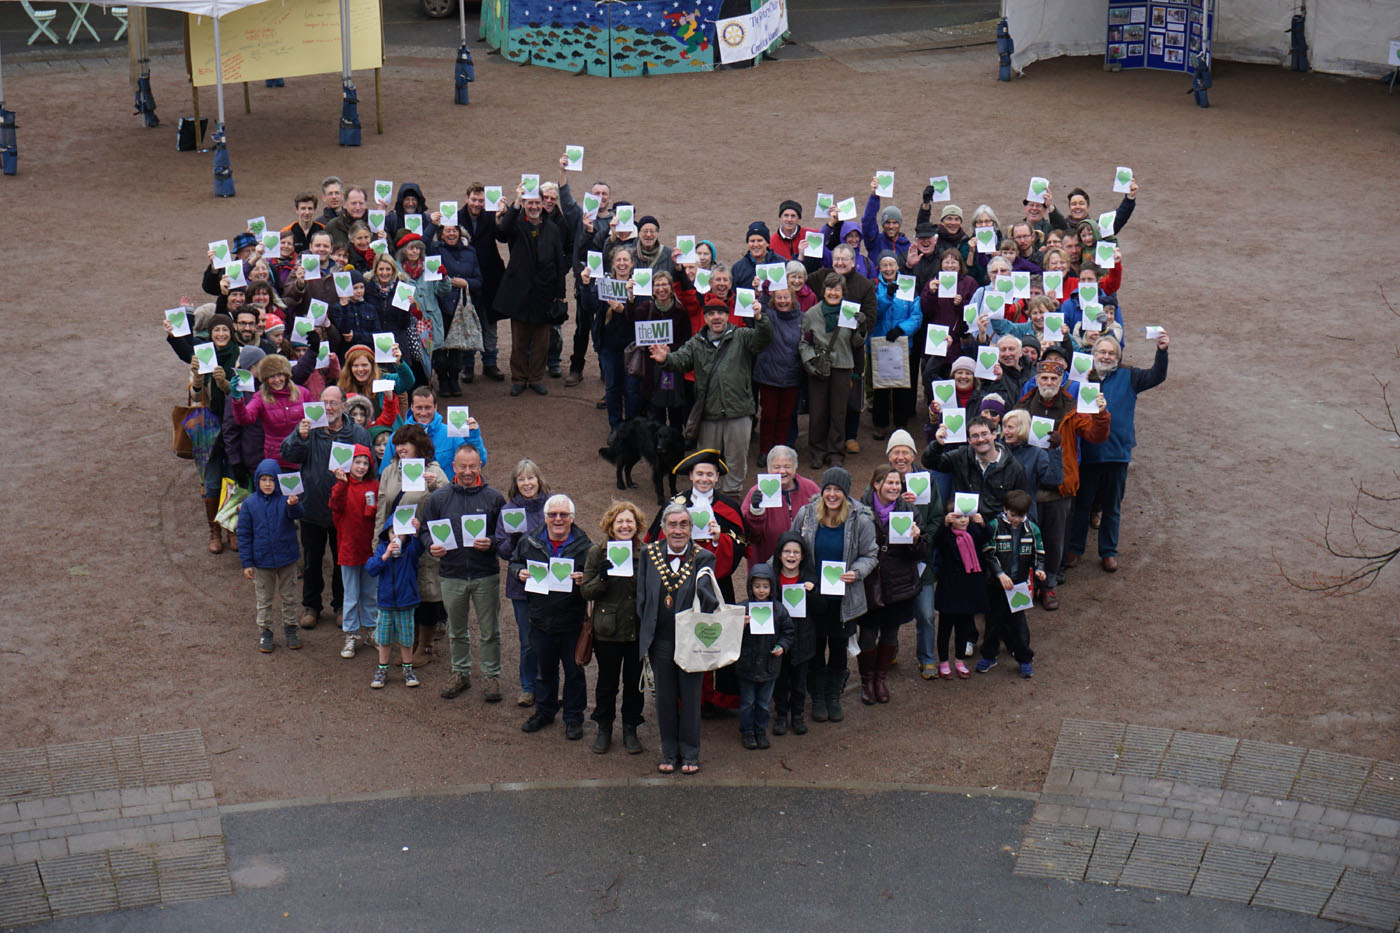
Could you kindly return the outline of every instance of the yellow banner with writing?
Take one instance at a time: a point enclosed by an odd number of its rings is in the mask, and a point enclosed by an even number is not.
[[[228,84],[277,78],[342,72],[339,0],[272,0],[239,9],[220,18],[223,81]],[[380,0],[350,0],[351,70],[381,68],[383,56]],[[191,83],[198,88],[216,84],[212,19],[206,17],[188,15],[188,64]]]

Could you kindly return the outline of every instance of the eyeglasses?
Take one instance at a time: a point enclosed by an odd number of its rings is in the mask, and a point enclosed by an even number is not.
[[[553,512],[547,512],[546,516],[550,518],[568,518],[572,516],[572,512],[562,511],[557,511]]]

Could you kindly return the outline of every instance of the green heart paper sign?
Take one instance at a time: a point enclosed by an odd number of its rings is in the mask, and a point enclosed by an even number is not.
[[[387,216],[387,211],[374,209],[367,212],[368,222],[372,231],[384,230]]]
[[[976,238],[979,244],[985,247],[993,247],[995,234],[994,228],[986,227],[976,229]]]
[[[1092,357],[1086,354],[1075,354],[1072,364],[1073,369],[1077,375],[1086,375],[1092,366]]]
[[[970,326],[975,324],[979,311],[975,305],[970,304],[965,307],[963,315],[965,323]]]
[[[883,196],[891,196],[887,193],[892,190],[893,180],[893,172],[877,172],[876,177],[877,185]]]
[[[415,483],[424,475],[424,464],[420,463],[408,463],[403,466],[403,473],[406,478]]]
[[[890,519],[890,527],[899,535],[903,537],[909,535],[910,529],[913,523],[912,517],[907,515],[892,515]]]
[[[458,205],[454,202],[440,202],[440,209],[441,219],[444,226],[455,226],[457,223]]]
[[[592,215],[596,215],[601,206],[601,199],[597,196],[590,193],[584,193],[584,210],[586,214]]]
[[[528,569],[529,574],[537,584],[545,579],[547,572],[547,568],[544,564],[530,565]]]
[[[495,210],[499,208],[503,193],[501,186],[485,186],[484,193],[488,209]]]
[[[962,514],[969,515],[977,511],[978,505],[978,498],[977,494],[967,493],[955,493],[955,509]]]
[[[1012,609],[1017,611],[1027,608],[1031,603],[1031,599],[1026,596],[1023,592],[1016,592],[1011,597],[1009,602]]]
[[[311,332],[314,328],[314,320],[308,317],[299,317],[294,319],[294,330],[300,335],[305,336]]]
[[[841,576],[844,571],[838,566],[829,565],[823,568],[823,576],[829,584],[834,584],[839,581]]]
[[[771,606],[754,606],[750,608],[750,618],[753,624],[760,627],[766,627],[772,619],[773,615],[773,610]]]
[[[426,270],[431,273],[436,273],[440,272],[442,262],[440,257],[434,256],[428,256],[424,261]]]
[[[634,217],[634,208],[629,205],[623,205],[617,207],[615,215],[618,225],[623,227],[632,225]]]
[[[349,464],[353,458],[353,448],[339,447],[334,447],[331,453],[333,459],[339,464],[343,466]]]
[[[998,362],[998,351],[994,348],[984,348],[979,351],[978,360],[982,367],[989,370]]]
[[[1034,421],[1031,428],[1033,434],[1039,439],[1043,439],[1049,434],[1053,427],[1052,423],[1048,421]]]
[[[455,427],[459,429],[465,426],[469,417],[468,412],[460,409],[449,410],[448,421]]]
[[[650,285],[652,276],[651,270],[647,269],[635,269],[633,275],[634,283],[638,286],[645,288]]]
[[[309,272],[315,272],[319,267],[319,257],[314,254],[303,254],[301,258],[301,265],[304,271]]]
[[[390,353],[394,346],[395,342],[392,334],[380,334],[375,337],[376,348],[385,353]]]
[[[824,246],[824,240],[822,234],[818,232],[809,232],[805,235],[804,244],[804,252],[810,252],[814,253],[822,250]]]
[[[955,434],[961,431],[965,422],[965,415],[949,415],[944,418],[944,423],[947,427],[950,433]]]
[[[766,478],[759,481],[758,486],[764,497],[771,498],[777,495],[780,489],[780,480],[773,478]]]
[[[582,161],[584,154],[584,149],[580,146],[566,146],[566,154],[571,170],[580,170]]]
[[[328,343],[322,343],[318,346],[317,357],[318,368],[324,368],[319,364],[328,364],[329,360],[330,348]]]
[[[513,530],[523,527],[526,517],[523,510],[503,510],[501,516],[508,528]]]
[[[707,528],[711,519],[711,513],[707,510],[692,510],[690,513],[693,526],[699,528]]]
[[[695,286],[696,290],[702,293],[708,292],[710,288],[711,270],[705,269],[696,269]]]
[[[829,212],[835,202],[834,195],[828,194],[819,194],[817,198],[817,205],[820,212],[824,213]]]
[[[539,184],[539,180],[537,175],[523,175],[521,183],[527,197],[532,195],[537,191]]]
[[[931,179],[931,184],[934,189],[936,194],[942,195],[948,190],[949,184],[945,176]]]
[[[790,588],[784,588],[783,598],[790,606],[795,607],[801,603],[805,596],[805,592],[799,587],[795,586]]]
[[[558,563],[550,565],[550,572],[556,580],[562,581],[568,578],[571,572],[569,565],[564,563]]]
[[[1063,282],[1063,272],[1053,271],[1047,271],[1042,274],[1043,288],[1045,293],[1057,297],[1061,290]]]
[[[954,396],[957,388],[953,385],[942,384],[935,387],[935,394],[938,398],[941,404],[946,405]]]
[[[1006,299],[1000,294],[984,295],[983,304],[983,310],[990,314],[995,314],[1004,310]]]
[[[421,214],[409,214],[404,217],[404,227],[410,232],[421,235],[422,229],[422,218]]]
[[[995,281],[995,289],[1001,296],[1010,296],[1014,289],[1014,280],[1009,276],[999,276]]]
[[[301,481],[299,474],[286,474],[279,476],[279,480],[285,492],[289,493],[300,485]]]
[[[630,547],[619,545],[610,545],[608,549],[609,560],[616,566],[620,566],[626,563],[631,558],[632,552]]]
[[[1031,190],[1035,192],[1038,195],[1043,195],[1048,187],[1048,183],[1046,179],[1040,178],[1033,178],[1030,184]]]
[[[1080,386],[1079,397],[1080,402],[1086,405],[1094,403],[1097,399],[1099,395],[1099,389],[1094,385],[1086,383]]]
[[[1116,178],[1119,184],[1126,185],[1132,181],[1132,172],[1130,168],[1120,167],[1116,174]]]
[[[416,506],[402,506],[395,509],[393,516],[393,520],[401,526],[410,526],[416,514]]]
[[[201,363],[207,366],[212,363],[215,357],[215,349],[211,346],[200,346],[195,349],[195,353]]]
[[[602,272],[602,262],[603,258],[601,252],[589,251],[587,257],[587,264],[591,275],[600,275]]]
[[[222,241],[212,245],[212,251],[214,252],[216,260],[221,261],[226,261],[229,254],[229,247],[227,243]]]
[[[303,413],[306,418],[311,421],[316,421],[321,419],[325,414],[325,409],[323,404],[319,403],[305,403],[303,406]]]
[[[922,497],[929,487],[929,478],[924,475],[912,475],[908,477],[907,483],[909,490],[914,493],[916,497]]]
[[[430,523],[430,532],[434,538],[440,543],[445,542],[451,537],[451,530],[450,523],[441,524],[435,523]]]
[[[699,622],[694,625],[694,632],[697,638],[707,648],[712,646],[722,633],[723,629],[722,623],[714,622]]]
[[[380,180],[375,182],[375,196],[377,201],[388,203],[392,191],[393,185],[391,181],[384,181]]]
[[[249,231],[256,237],[261,237],[266,228],[266,221],[264,216],[259,218],[251,219],[248,222]]]
[[[471,536],[471,540],[475,541],[482,537],[486,527],[486,519],[479,517],[464,517],[462,520],[463,529]],[[569,574],[566,569],[563,575],[559,575],[558,570],[563,569],[562,566],[555,568],[555,574],[558,579],[562,579]]]
[[[1045,314],[1044,323],[1044,328],[1046,332],[1054,334],[1058,337],[1064,324],[1064,318],[1063,314],[1053,312]]]
[[[940,271],[939,276],[939,286],[941,290],[948,291],[956,290],[958,275],[957,271]]]

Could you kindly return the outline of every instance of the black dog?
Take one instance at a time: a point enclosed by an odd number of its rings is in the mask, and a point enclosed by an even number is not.
[[[623,422],[611,431],[607,447],[599,448],[599,455],[616,466],[616,485],[619,490],[638,487],[631,475],[632,468],[644,458],[651,466],[658,505],[663,505],[668,501],[663,492],[663,477],[669,477],[671,496],[677,495],[676,478],[671,471],[684,456],[686,451],[684,439],[676,429],[650,419],[632,418]]]

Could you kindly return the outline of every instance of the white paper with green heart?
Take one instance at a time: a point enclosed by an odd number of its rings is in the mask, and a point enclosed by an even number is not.
[[[930,383],[932,396],[939,404],[942,410],[946,411],[951,406],[956,406],[956,386],[954,380],[936,380]]]
[[[315,368],[319,370],[328,368],[330,361],[330,348],[328,342],[323,342],[318,345]]]
[[[527,512],[522,508],[510,507],[501,509],[500,518],[508,532],[515,533],[523,532],[526,528],[528,523]]]
[[[1058,299],[1063,298],[1063,287],[1064,273],[1061,271],[1046,271],[1042,273],[1042,288],[1044,293],[1049,296]]]
[[[929,178],[929,184],[934,189],[931,198],[931,203],[951,201],[951,195],[949,178],[946,174],[941,176],[934,176]]]
[[[849,300],[843,300],[839,308],[837,328],[857,329],[859,322],[857,316],[860,312],[860,303]]]
[[[372,232],[384,231],[386,227],[387,215],[387,211],[380,209],[372,209],[367,211],[367,220]]]
[[[896,278],[896,297],[901,300],[908,301],[913,301],[915,297],[916,280],[915,276],[906,274],[899,274]]]
[[[470,419],[469,406],[448,406],[445,418],[447,429],[447,437],[467,437],[471,433],[467,423]]]
[[[1164,328],[1160,326],[1147,326],[1143,328],[1146,339],[1153,341],[1157,340],[1164,332]]]
[[[1098,413],[1097,401],[1100,395],[1099,384],[1085,382],[1080,384],[1077,394],[1077,404],[1076,411],[1080,413],[1093,414]]]
[[[993,290],[1004,298],[1010,299],[1014,296],[1015,286],[1014,274],[997,274],[992,283]]]
[[[484,186],[485,210],[492,213],[499,212],[502,205],[503,195],[503,190],[501,186]]]
[[[305,281],[311,281],[318,280],[322,277],[321,272],[320,257],[312,253],[303,253],[300,257],[300,264],[303,271],[303,277]]]
[[[942,415],[942,423],[947,431],[943,444],[967,443],[967,420],[965,408],[944,408]]]
[[[1114,234],[1114,226],[1116,219],[1116,211],[1110,211],[1100,214],[1097,219],[1098,237],[1112,237]]]
[[[708,527],[713,518],[712,512],[708,509],[689,509],[692,527],[691,540],[713,540]]]
[[[979,493],[963,492],[954,492],[954,510],[960,514],[970,516],[977,513],[980,503],[980,497]]]
[[[890,512],[888,519],[888,540],[890,544],[906,543],[914,543],[913,533],[915,525],[913,512]]]
[[[996,292],[983,294],[981,311],[988,315],[989,319],[996,320],[1004,319],[1008,299],[1001,294]]]
[[[372,338],[374,353],[374,362],[396,364],[393,352],[396,345],[396,341],[393,333],[373,333]]]
[[[354,291],[350,270],[334,272],[332,276],[336,291],[338,297],[353,297]]]
[[[781,476],[777,474],[761,473],[757,477],[757,488],[761,496],[759,507],[764,509],[771,508],[780,508],[784,504],[781,492]]]
[[[376,394],[384,392],[395,392],[397,383],[395,379],[374,379],[371,386],[371,391]]]
[[[236,392],[249,393],[255,391],[255,380],[251,370],[235,368],[234,373],[234,378],[231,387],[232,391]]]
[[[996,232],[994,227],[978,227],[975,231],[976,251],[980,254],[990,254],[996,252]]]
[[[442,547],[446,550],[453,550],[459,546],[455,536],[452,521],[448,519],[435,519],[428,522],[428,530],[432,543]]]
[[[289,341],[294,344],[305,345],[309,343],[308,335],[315,329],[315,323],[313,318],[309,316],[301,316],[293,318]]]
[[[377,256],[388,255],[389,251],[389,246],[386,239],[381,238],[372,241],[370,245],[372,253]]]
[[[652,280],[653,276],[651,268],[635,268],[632,275],[633,289],[633,295],[644,297],[652,295]]]
[[[404,229],[421,237],[423,230],[423,218],[421,213],[412,213],[405,215],[403,219]]]
[[[842,596],[845,592],[845,583],[840,576],[847,571],[844,562],[836,561],[822,561],[820,571],[820,594],[831,596]]]
[[[386,204],[391,203],[391,197],[395,186],[391,180],[376,180],[374,184],[374,196],[376,201]]]
[[[526,567],[528,575],[524,585],[524,590],[528,593],[544,594],[550,592],[549,577],[549,566],[547,562],[527,561]]]
[[[328,316],[328,312],[329,308],[327,302],[319,299],[311,298],[308,303],[308,316],[311,317],[316,326],[324,326],[329,323]]]
[[[586,263],[591,276],[596,277],[603,274],[603,254],[598,251],[591,251],[587,251]]]
[[[256,238],[260,238],[267,229],[267,225],[265,216],[249,219],[247,222],[249,232]]]
[[[1025,200],[1031,201],[1044,204],[1049,186],[1049,182],[1046,178],[1035,176],[1030,179]]]
[[[974,327],[977,319],[981,312],[981,309],[975,301],[970,301],[964,306],[963,313],[963,320],[970,330]]]
[[[636,230],[635,219],[635,207],[632,205],[618,205],[615,210],[614,218],[616,221],[616,225],[615,229],[619,232],[632,232]]]
[[[170,323],[172,328],[171,336],[187,336],[191,334],[190,320],[185,308],[181,307],[167,310],[163,312],[164,319]]]
[[[520,185],[524,190],[524,198],[537,198],[541,195],[539,194],[540,176],[537,174],[531,174],[527,173],[521,175]]]
[[[614,577],[630,577],[634,576],[633,555],[633,546],[631,540],[610,540],[607,544],[607,556],[610,563],[607,575]]]
[[[411,535],[416,533],[412,523],[416,516],[416,506],[400,506],[395,508],[392,513],[392,530],[394,534],[404,534]]]
[[[574,571],[574,560],[570,558],[552,557],[549,563],[549,573],[548,578],[550,591],[561,592],[571,592],[573,588],[573,581],[570,576]]]
[[[1028,580],[1014,585],[1011,589],[1003,591],[1009,607],[1012,612],[1020,612],[1032,607],[1033,603]]]
[[[786,263],[778,262],[776,263],[764,263],[756,265],[755,287],[764,282],[768,283],[769,291],[786,288]]]
[[[225,268],[225,273],[229,280],[229,289],[246,288],[248,284],[247,280],[245,276],[244,263],[240,260],[234,260]]]
[[[565,169],[568,171],[583,171],[584,147],[581,145],[566,145],[565,150],[566,164]]]
[[[930,473],[925,471],[906,473],[905,480],[906,488],[915,495],[915,504],[929,504],[931,497],[932,482]]]
[[[957,288],[958,284],[959,275],[956,270],[944,270],[939,272],[938,283],[938,297],[949,299],[957,297],[958,292]]]
[[[328,469],[332,471],[341,470],[348,472],[353,462],[354,450],[354,444],[339,442],[332,442],[328,459]]]
[[[695,276],[694,286],[696,291],[700,294],[706,294],[711,290],[710,282],[712,273],[710,269],[697,268]]]
[[[1084,333],[1100,332],[1106,324],[1106,314],[1103,305],[1096,301],[1091,303],[1084,304],[1081,308],[1081,326]]]
[[[748,607],[748,627],[751,634],[758,635],[775,635],[775,615],[773,603],[768,601],[750,603]]]
[[[807,231],[804,235],[803,256],[810,258],[822,258],[824,254],[824,239],[822,234],[818,231]]]
[[[697,239],[694,235],[677,235],[676,240],[676,250],[680,253],[679,262],[683,264],[691,264],[698,263],[698,257],[696,249]]]
[[[1028,439],[1031,446],[1047,449],[1049,448],[1049,439],[1056,429],[1054,419],[1037,416],[1032,416]]]
[[[823,221],[828,218],[830,210],[835,204],[835,198],[833,194],[818,192],[816,198],[816,205],[813,216],[819,220]]]
[[[457,226],[459,206],[455,201],[448,201],[439,203],[439,210],[441,226]]]
[[[259,238],[261,243],[264,248],[264,256],[269,257],[276,258],[280,256],[281,248],[281,237],[279,232],[275,231],[265,231]]]
[[[218,368],[217,357],[215,345],[211,342],[206,342],[193,345],[193,354],[198,363],[198,372],[202,374],[212,373]]]
[[[806,588],[802,583],[796,584],[786,584],[782,586],[781,596],[784,607],[791,618],[806,618]]]
[[[1011,297],[1019,299],[1029,299],[1031,296],[1030,292],[1031,284],[1031,273],[1028,271],[1018,271],[1012,271],[1010,279],[1012,284],[1012,288]]]
[[[734,313],[736,317],[753,318],[757,309],[756,292],[751,288],[736,288],[735,293],[735,308]]]
[[[301,473],[299,472],[278,473],[278,491],[285,496],[304,494],[304,487]]]
[[[303,404],[303,417],[309,422],[311,427],[324,427],[328,425],[327,411],[324,404],[319,402],[307,402]],[[332,465],[331,469],[338,468]]]
[[[486,514],[480,513],[463,514],[460,521],[461,531],[461,540],[464,546],[471,546],[474,542],[488,538],[488,519]]]
[[[419,492],[426,491],[426,462],[424,458],[403,458],[400,463],[403,492]]]
[[[1069,375],[1071,381],[1083,381],[1091,371],[1093,366],[1093,358],[1091,354],[1076,352],[1072,356]]]
[[[1100,241],[1095,245],[1095,260],[1097,265],[1104,269],[1112,269],[1116,267],[1117,259],[1115,253],[1115,243]]]
[[[215,268],[222,268],[227,266],[233,259],[233,254],[228,240],[213,241],[208,244],[208,250],[214,254],[212,262]]]
[[[926,337],[924,349],[924,355],[928,356],[945,357],[949,348],[950,334],[949,328],[945,325],[937,324],[929,324],[926,330]]]
[[[440,256],[434,255],[424,257],[424,262],[423,281],[439,281],[443,279],[442,260]]]
[[[878,197],[885,198],[893,198],[894,171],[876,171],[875,177],[876,185],[875,193]]]
[[[396,282],[395,291],[391,303],[394,307],[405,311],[409,310],[413,302],[415,289],[413,285],[405,282]]]
[[[998,362],[998,349],[994,346],[979,347],[975,362],[974,376],[977,378],[993,380],[1000,378],[994,368]]]
[[[856,200],[852,197],[843,200],[837,203],[836,206],[838,213],[838,221],[855,220],[857,217]]]
[[[1077,301],[1082,305],[1099,303],[1099,291],[1097,283],[1081,283],[1077,284],[1076,295]]]
[[[1131,184],[1133,180],[1133,173],[1131,168],[1126,166],[1118,166],[1115,173],[1114,182],[1112,190],[1115,193],[1129,193]]]
[[[1043,346],[1052,343],[1059,343],[1063,338],[1062,329],[1064,325],[1064,314],[1057,312],[1047,312],[1044,317],[1042,333],[1040,337]]]

